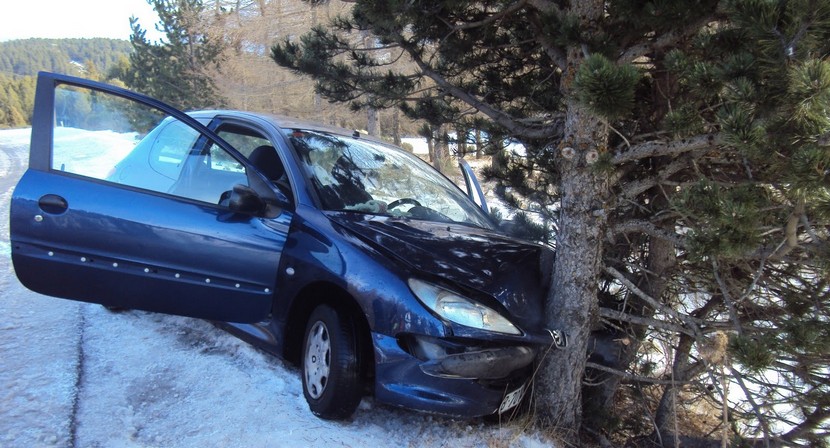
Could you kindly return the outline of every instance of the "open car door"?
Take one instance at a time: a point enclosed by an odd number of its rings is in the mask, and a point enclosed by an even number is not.
[[[38,80],[33,120],[29,168],[19,182],[12,197],[10,230],[14,268],[20,281],[31,290],[47,295],[120,307],[236,322],[261,322],[270,313],[278,267],[292,215],[280,198],[234,148],[193,118],[158,101],[115,87],[62,75],[40,73]],[[234,191],[245,193],[245,207],[234,207]]]

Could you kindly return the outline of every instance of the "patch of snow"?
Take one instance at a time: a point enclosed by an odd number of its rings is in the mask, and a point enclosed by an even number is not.
[[[428,147],[427,143],[425,139],[420,137],[405,137],[401,138],[401,142],[410,144],[413,148],[413,153],[417,155],[428,155],[429,153]]]

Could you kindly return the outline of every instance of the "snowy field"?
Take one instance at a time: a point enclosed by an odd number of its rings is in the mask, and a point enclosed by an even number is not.
[[[378,405],[365,398],[352,420],[338,423],[320,420],[311,414],[305,402],[297,368],[261,352],[204,321],[135,311],[112,314],[99,306],[46,297],[27,291],[15,278],[10,259],[8,203],[14,186],[28,163],[29,129],[0,131],[0,345],[0,447],[332,447],[539,447],[552,446],[541,434],[524,432],[520,426],[489,424],[478,421],[456,421]]]

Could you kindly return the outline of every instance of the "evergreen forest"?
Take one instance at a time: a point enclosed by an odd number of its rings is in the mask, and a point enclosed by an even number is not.
[[[31,117],[37,73],[41,70],[97,79],[101,78],[100,73],[105,73],[121,62],[125,61],[133,48],[128,41],[102,38],[82,39],[42,39],[38,38],[0,42],[0,128],[28,126]]]

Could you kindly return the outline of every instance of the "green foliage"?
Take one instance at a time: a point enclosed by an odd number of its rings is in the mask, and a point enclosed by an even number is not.
[[[119,72],[128,87],[153,97],[183,110],[201,109],[221,106],[224,102],[209,72],[220,64],[223,47],[222,41],[209,35],[204,21],[208,13],[200,0],[147,0],[158,14],[160,21],[156,28],[165,32],[166,41],[150,42],[146,37],[146,32],[135,18],[131,19],[133,33],[129,39],[133,47],[129,69]]]
[[[747,155],[753,155],[757,153],[766,146],[767,138],[766,130],[760,122],[756,119],[752,109],[733,104],[728,104],[718,110],[717,117],[723,133],[725,143],[732,146]]]
[[[528,213],[520,212],[515,215],[511,221],[510,234],[515,237],[524,239],[530,241],[536,241],[542,243],[548,243],[551,239],[551,229],[547,226],[534,220]]]
[[[789,345],[794,350],[803,354],[818,353],[827,353],[830,349],[830,323],[821,321],[814,318],[807,318],[796,321],[789,321],[784,324],[785,335],[785,343]]]
[[[635,87],[640,78],[639,72],[632,65],[616,65],[605,57],[599,54],[593,54],[583,62],[576,75],[574,83],[577,98],[590,111],[608,120],[612,120],[623,117],[630,112],[634,105],[634,99]]]
[[[830,126],[830,114],[828,110],[830,103],[830,61],[811,59],[801,64],[793,66],[789,71],[788,93],[794,103],[793,113],[791,120],[807,134],[825,132]]]
[[[34,93],[36,81],[35,77],[28,76],[24,77],[14,76],[10,76],[0,73],[0,128],[10,127],[11,128],[27,126],[30,122],[34,98]]]
[[[730,352],[736,361],[742,366],[751,372],[761,372],[768,368],[775,359],[775,353],[773,349],[775,342],[774,338],[768,336],[764,337],[735,337],[730,342]]]
[[[766,193],[763,189],[751,184],[728,186],[720,185],[704,179],[685,189],[675,199],[675,207],[681,214],[686,215],[688,223],[693,225],[689,235],[689,243],[690,253],[696,257],[703,258],[709,256],[737,259],[745,257],[762,242],[758,224],[764,220],[761,210]]]
[[[662,127],[675,136],[682,137],[694,135],[702,132],[705,124],[705,120],[700,115],[696,107],[690,104],[683,104],[678,107],[666,113],[663,119]]]

